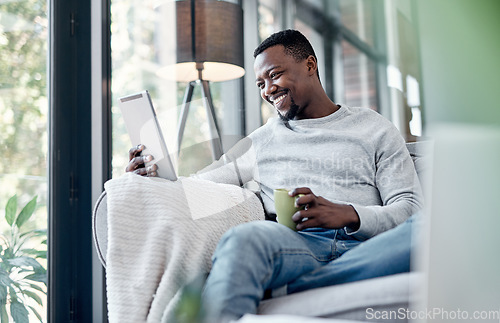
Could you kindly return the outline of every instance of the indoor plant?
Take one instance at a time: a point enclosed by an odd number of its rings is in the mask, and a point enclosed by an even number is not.
[[[31,230],[22,228],[33,214],[36,208],[36,196],[21,209],[17,215],[17,196],[15,195],[8,200],[5,209],[5,220],[11,229],[4,235],[0,235],[0,312],[1,322],[9,322],[8,314],[16,322],[28,322],[29,310],[42,321],[41,316],[33,305],[35,301],[42,307],[43,302],[40,296],[46,294],[46,282],[47,272],[37,259],[46,259],[46,247],[41,250],[28,246],[37,241],[32,239],[37,237],[41,244],[46,244],[47,230]]]

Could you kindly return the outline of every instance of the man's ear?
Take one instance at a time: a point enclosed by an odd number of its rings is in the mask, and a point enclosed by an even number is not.
[[[309,57],[305,60],[307,60],[306,62],[309,74],[311,75],[315,75],[317,70],[317,61],[315,57],[311,55],[309,55]]]

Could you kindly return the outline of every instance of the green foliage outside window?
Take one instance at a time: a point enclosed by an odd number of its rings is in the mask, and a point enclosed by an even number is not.
[[[37,317],[39,321],[43,321],[39,307],[43,307],[43,301],[42,296],[46,296],[46,283],[47,273],[45,268],[38,260],[46,260],[46,230],[26,230],[25,225],[32,216],[36,208],[36,197],[26,204],[17,215],[17,196],[15,195],[9,199],[5,208],[5,221],[10,227],[10,232],[6,235],[0,235],[0,314],[1,322],[9,322],[9,315],[16,323],[29,322],[29,310]]]
[[[9,1],[0,3],[0,131],[0,146],[3,152],[0,158],[0,174],[19,174],[44,175],[46,171],[47,119],[46,73],[47,59],[47,29],[46,6],[45,1],[27,0],[25,1]]]
[[[47,219],[46,203],[47,187],[47,157],[48,145],[47,130],[48,110],[47,89],[48,27],[47,0],[24,0],[20,1],[0,1],[0,148],[2,152],[0,157],[0,322],[11,322],[46,321],[44,308],[42,304],[46,303],[46,247],[43,243],[46,235]],[[17,204],[27,205],[17,214]],[[38,194],[37,200],[30,198]]]

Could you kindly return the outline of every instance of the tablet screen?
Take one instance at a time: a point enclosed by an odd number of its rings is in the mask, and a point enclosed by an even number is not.
[[[156,163],[158,170],[158,176],[164,178],[171,180],[176,180],[177,176],[161,131],[151,99],[147,91],[143,91],[139,93],[119,98],[118,104],[125,122],[125,124],[133,146],[143,144],[146,148],[142,154],[149,154],[153,156],[153,161],[146,163],[146,167]]]

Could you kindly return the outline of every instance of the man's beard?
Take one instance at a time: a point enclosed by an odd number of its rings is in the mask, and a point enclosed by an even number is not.
[[[279,115],[282,121],[287,122],[294,119],[297,115],[300,109],[300,107],[294,102],[293,98],[289,98],[291,99],[291,106],[290,108],[285,115],[282,115],[278,110],[278,115]]]

